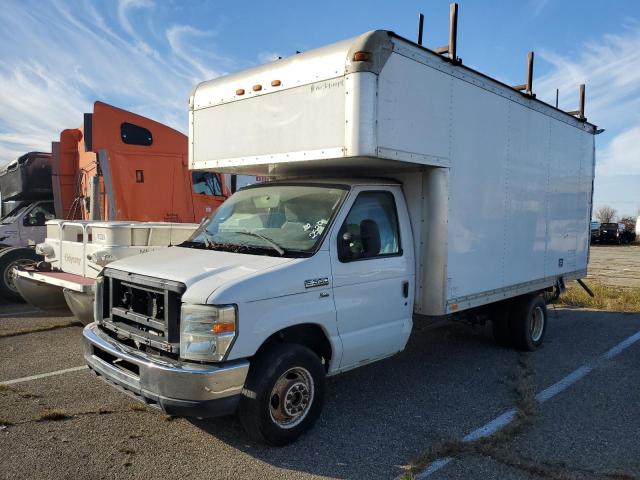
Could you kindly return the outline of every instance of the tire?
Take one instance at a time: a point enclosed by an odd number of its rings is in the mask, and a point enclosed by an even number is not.
[[[29,248],[9,248],[0,252],[0,295],[10,302],[24,302],[18,291],[13,283],[11,270],[16,266],[23,264],[27,264],[43,260],[42,256],[36,254],[35,251]]]
[[[317,355],[306,347],[294,344],[274,344],[257,355],[252,361],[242,397],[239,404],[238,413],[241,423],[248,434],[253,440],[275,446],[283,446],[294,441],[313,426],[322,411],[325,389],[325,371]],[[291,400],[285,403],[279,400],[291,394]],[[295,411],[300,408],[304,410]]]
[[[491,317],[493,336],[496,343],[503,347],[513,347],[513,334],[510,322],[510,317],[511,303],[504,301],[498,303],[492,308]]]
[[[530,294],[517,298],[510,316],[510,322],[512,330],[514,346],[518,349],[524,351],[531,351],[535,350],[541,346],[543,342],[547,327],[548,319],[546,303],[541,293]]]

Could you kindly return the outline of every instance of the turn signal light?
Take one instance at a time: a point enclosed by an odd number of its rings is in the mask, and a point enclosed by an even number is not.
[[[253,85],[252,89],[254,90],[252,91],[261,91],[262,89],[262,85],[258,84],[254,85]]]
[[[212,332],[215,334],[227,333],[231,333],[235,332],[235,324],[233,323],[214,323],[212,327]]]
[[[272,81],[271,82],[271,86],[276,87],[281,86],[281,81],[279,80],[274,80]]]
[[[370,57],[370,53],[369,52],[365,52],[359,51],[361,52],[356,52],[353,57],[353,60],[356,61],[368,61]]]
[[[244,89],[237,89],[235,93],[237,94],[235,95],[244,95],[245,91]]]

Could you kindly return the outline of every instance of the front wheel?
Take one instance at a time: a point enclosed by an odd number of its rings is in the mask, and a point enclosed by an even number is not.
[[[510,322],[512,330],[514,346],[520,350],[529,351],[535,350],[542,345],[547,326],[547,312],[546,303],[542,294],[523,295],[516,300],[512,310]]]
[[[320,415],[323,405],[325,386],[325,372],[318,356],[308,348],[293,344],[273,344],[254,358],[245,384],[245,388],[238,409],[238,414],[244,428],[252,439],[276,446],[282,446],[290,443],[311,428]]]

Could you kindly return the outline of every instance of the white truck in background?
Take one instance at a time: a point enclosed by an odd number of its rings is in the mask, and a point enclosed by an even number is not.
[[[351,39],[200,84],[190,98],[189,162],[192,169],[275,177],[274,181],[237,191],[183,245],[110,263],[98,280],[95,321],[84,329],[85,361],[96,374],[141,401],[173,415],[215,416],[237,412],[249,436],[276,445],[288,444],[312,426],[322,408],[326,377],[397,354],[404,349],[415,321],[436,317],[492,323],[497,343],[531,351],[542,345],[547,323],[546,296],[562,291],[565,281],[587,275],[594,162],[595,126],[388,31],[372,31]]]
[[[14,287],[26,302],[44,311],[69,311],[84,324],[92,323],[93,316],[96,279],[104,267],[115,260],[154,251],[184,242],[199,226],[193,223],[114,221],[56,220],[46,221],[46,237],[43,242],[36,245],[34,253],[43,256],[38,269],[31,265],[21,265],[14,267],[12,274]]]

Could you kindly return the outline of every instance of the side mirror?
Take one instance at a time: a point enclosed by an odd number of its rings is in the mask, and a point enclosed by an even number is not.
[[[345,244],[349,244],[352,243],[353,239],[353,234],[350,232],[346,232],[342,235],[342,239]]]

